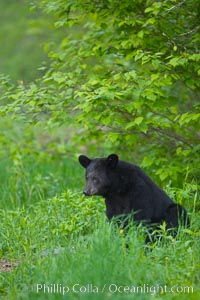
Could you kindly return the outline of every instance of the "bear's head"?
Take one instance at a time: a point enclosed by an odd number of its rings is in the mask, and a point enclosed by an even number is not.
[[[118,157],[116,154],[112,154],[105,158],[99,158],[91,159],[86,156],[82,155],[79,156],[79,161],[82,166],[86,169],[86,187],[83,192],[84,194],[88,196],[97,195],[104,196],[111,191],[112,188],[114,183],[114,174],[118,164]]]

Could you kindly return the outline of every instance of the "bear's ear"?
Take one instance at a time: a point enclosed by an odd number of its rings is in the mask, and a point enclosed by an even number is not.
[[[107,164],[110,168],[115,168],[117,166],[118,160],[119,160],[117,155],[116,154],[112,154],[108,156],[106,160]]]
[[[80,155],[78,159],[79,159],[80,164],[85,168],[87,168],[88,164],[89,165],[91,161],[92,160],[87,157],[88,156],[81,155]]]

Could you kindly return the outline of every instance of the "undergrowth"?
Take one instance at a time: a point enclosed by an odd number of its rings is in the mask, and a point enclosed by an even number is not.
[[[163,239],[158,243],[149,246],[145,246],[145,229],[141,226],[136,227],[133,223],[126,235],[123,231],[108,223],[104,214],[104,204],[102,200],[96,197],[86,198],[76,192],[68,191],[61,195],[29,205],[27,208],[23,207],[13,210],[1,210],[1,256],[10,261],[18,260],[18,265],[9,272],[1,273],[1,284],[0,289],[3,299],[134,299],[150,299],[150,297],[157,299],[163,297],[169,299],[196,299],[200,296],[199,281],[200,277],[199,244],[199,219],[194,213],[191,217],[192,224],[190,229],[180,229],[176,239],[163,233]]]
[[[161,240],[150,245],[145,245],[146,231],[144,227],[132,224],[126,233],[107,221],[104,211],[105,207],[104,200],[99,197],[83,197],[81,190],[83,186],[84,177],[72,159],[60,158],[51,158],[45,160],[43,156],[27,156],[14,155],[11,161],[4,159],[0,167],[1,175],[0,192],[1,200],[0,217],[1,221],[0,230],[0,262],[8,263],[12,266],[0,273],[0,297],[5,300],[46,299],[148,299],[198,299],[200,295],[199,281],[200,283],[199,234],[200,217],[198,211],[198,194],[197,187],[193,184],[185,186],[184,190],[167,187],[167,192],[178,202],[183,204],[190,211],[191,229],[180,229],[175,239],[167,233],[164,226],[160,228]]]

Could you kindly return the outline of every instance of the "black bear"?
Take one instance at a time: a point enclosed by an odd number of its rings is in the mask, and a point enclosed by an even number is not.
[[[133,214],[134,221],[139,222],[143,222],[153,224],[160,224],[165,220],[167,229],[172,228],[178,228],[179,224],[185,226],[189,226],[189,219],[186,210],[180,205],[173,202],[168,195],[151,180],[138,166],[119,160],[117,154],[112,154],[105,158],[99,158],[91,159],[86,156],[82,155],[79,156],[79,162],[86,170],[86,187],[83,192],[86,196],[97,195],[103,196],[105,198],[106,210],[106,214],[109,220],[120,215],[126,216]]]

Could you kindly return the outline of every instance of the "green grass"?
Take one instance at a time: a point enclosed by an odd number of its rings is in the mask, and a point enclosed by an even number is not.
[[[0,172],[0,186],[1,200],[0,207],[6,208],[8,207],[13,208],[31,204],[43,199],[47,199],[69,188],[77,189],[77,184],[76,180],[83,182],[83,177],[76,175],[76,172],[81,175],[82,173],[73,159],[70,159],[66,156],[65,158],[58,156],[47,155],[43,157],[43,155],[28,155],[24,156],[18,153],[14,157],[10,157],[6,162],[5,159],[1,159]]]
[[[145,235],[142,227],[136,228],[133,224],[126,236],[106,221],[104,213],[104,202],[98,198],[85,198],[80,193],[68,191],[66,193],[50,199],[38,201],[35,205],[31,205],[13,210],[1,210],[1,257],[9,261],[17,261],[19,265],[10,272],[1,273],[1,283],[0,288],[2,299],[63,299],[63,290],[68,291],[64,298],[69,299],[134,299],[147,299],[151,296],[157,299],[197,299],[200,295],[199,281],[200,277],[199,268],[198,221],[194,215],[192,219],[192,228],[188,231],[181,230],[175,239],[164,235],[163,241],[149,249],[144,244]],[[125,248],[128,242],[129,249]],[[172,294],[171,289],[177,293]]]
[[[28,206],[44,199],[50,198],[69,189],[82,191],[79,189],[84,183],[84,172],[77,162],[76,153],[72,153],[73,149],[73,145],[67,145],[69,132],[65,135],[67,128],[62,128],[58,130],[54,129],[48,131],[40,127],[33,129],[21,122],[12,122],[9,120],[0,120],[0,139],[1,143],[0,150],[0,208],[9,209],[14,209],[23,206]]]
[[[198,266],[199,252],[195,235],[181,232],[175,240],[165,239],[151,251],[149,249],[145,250],[143,229],[132,227],[126,237],[106,222],[102,214],[90,211],[85,219],[86,223],[75,227],[80,229],[71,235],[65,234],[65,228],[57,232],[52,229],[59,228],[61,217],[55,216],[56,224],[52,220],[53,215],[51,211],[49,220],[40,220],[39,215],[33,224],[29,222],[20,226],[22,231],[9,238],[10,242],[14,247],[11,252],[11,257],[20,257],[20,265],[10,273],[4,273],[2,277],[1,292],[7,299],[63,299],[63,288],[66,293],[64,299],[134,299],[148,299],[152,296],[157,299],[198,299],[200,294]],[[18,227],[24,218],[17,213],[18,219]],[[40,206],[44,216],[43,205]],[[86,235],[85,228],[90,230]],[[129,249],[125,248],[128,241]],[[85,201],[83,206],[88,204]],[[30,216],[35,215],[29,212]],[[171,288],[175,293],[170,292]],[[20,230],[16,226],[16,231]],[[55,250],[59,253],[54,254]],[[46,211],[50,210],[46,207]]]
[[[175,239],[163,233],[163,241],[146,248],[144,241],[145,233],[142,227],[136,228],[133,224],[126,236],[107,221],[104,213],[105,207],[103,199],[99,197],[84,197],[81,192],[84,185],[83,171],[75,159],[41,153],[17,152],[7,156],[2,152],[0,168],[0,192],[1,202],[0,217],[1,221],[0,230],[0,260],[17,263],[17,267],[8,268],[9,272],[0,272],[0,295],[2,299],[32,299],[147,299],[200,299],[200,284],[199,233],[200,218],[194,207],[198,195],[193,193],[194,187],[188,186],[184,194],[182,189],[176,191],[176,198],[190,204],[191,220],[191,226],[190,230],[181,229]],[[129,248],[125,248],[128,242]],[[62,295],[64,289],[66,295]],[[171,194],[175,193],[172,189]]]

